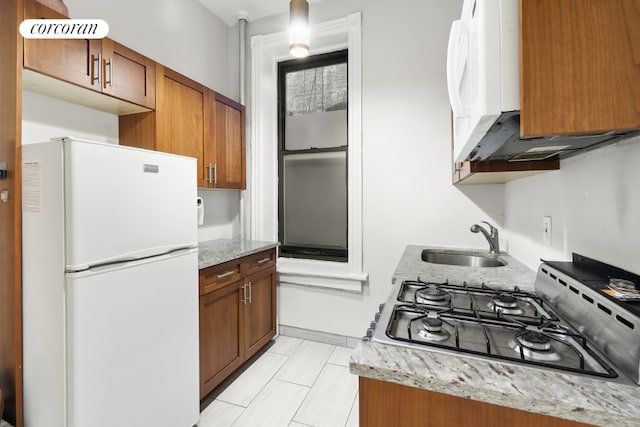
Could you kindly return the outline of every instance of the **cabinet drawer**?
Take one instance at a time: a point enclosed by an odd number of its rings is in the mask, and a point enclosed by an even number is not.
[[[242,259],[242,274],[245,275],[250,274],[254,272],[259,271],[265,268],[275,266],[276,262],[276,253],[275,249],[264,251],[256,254],[248,256]]]
[[[235,260],[226,263],[200,270],[199,275],[199,295],[203,295],[213,291],[233,282],[240,280],[241,275],[240,270],[240,264],[239,260]]]

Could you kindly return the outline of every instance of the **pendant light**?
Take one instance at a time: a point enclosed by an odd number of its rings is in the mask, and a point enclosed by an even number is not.
[[[307,0],[290,0],[290,16],[289,25],[290,41],[289,52],[295,57],[300,58],[308,56],[309,52],[309,32],[308,17],[309,5]]]

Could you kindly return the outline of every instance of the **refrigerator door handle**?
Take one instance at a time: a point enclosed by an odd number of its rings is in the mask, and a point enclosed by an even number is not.
[[[184,254],[193,251],[197,251],[197,244],[178,247],[172,246],[160,247],[134,252],[110,259],[101,260],[91,264],[79,265],[67,265],[64,272],[71,273],[80,272],[89,270],[94,271],[98,271],[104,269],[112,268],[117,265],[122,264],[133,263],[157,257],[166,256],[172,256]]]

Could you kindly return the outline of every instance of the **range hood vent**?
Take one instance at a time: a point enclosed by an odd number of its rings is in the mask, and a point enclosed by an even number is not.
[[[640,131],[636,130],[630,131],[616,131],[599,134],[585,135],[557,136],[526,138],[520,138],[520,111],[514,111],[502,113],[468,157],[472,161],[523,161],[556,159],[563,159],[594,149],[640,135]]]

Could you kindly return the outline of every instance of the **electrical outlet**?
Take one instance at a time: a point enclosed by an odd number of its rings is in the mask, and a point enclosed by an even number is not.
[[[543,240],[544,244],[549,245],[553,244],[552,243],[551,234],[552,236],[552,220],[550,216],[544,216],[543,219]]]

